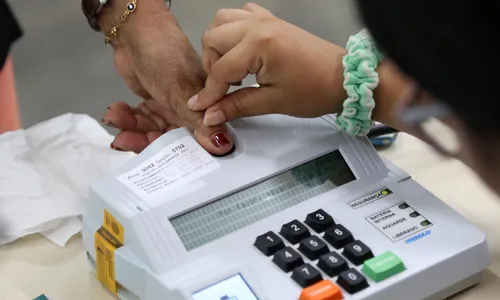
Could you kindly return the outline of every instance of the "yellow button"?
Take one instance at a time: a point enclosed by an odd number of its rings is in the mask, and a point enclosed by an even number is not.
[[[328,280],[323,280],[315,284],[304,289],[301,294],[299,300],[339,300],[343,299],[342,293],[338,286]]]

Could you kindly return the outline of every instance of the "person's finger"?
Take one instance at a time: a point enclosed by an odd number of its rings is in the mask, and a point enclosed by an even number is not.
[[[244,10],[262,15],[269,16],[274,16],[270,11],[255,3],[249,2],[251,3],[246,3],[243,7]]]
[[[128,131],[124,131],[117,134],[114,139],[110,146],[112,149],[120,151],[130,151],[135,153],[139,153],[149,145],[150,143],[148,139],[147,133],[132,132]]]
[[[157,131],[158,128],[155,122],[150,118],[138,113],[127,104],[123,102],[117,102],[110,105],[108,110],[103,117],[101,122],[106,125],[125,131],[129,131],[140,132],[145,133],[151,131]]]
[[[210,28],[214,28],[219,26],[223,24],[234,22],[250,18],[256,15],[250,11],[241,9],[230,9],[224,8],[219,10],[218,10],[215,17],[210,26]]]
[[[279,93],[276,89],[269,87],[247,87],[228,94],[216,104],[206,110],[203,122],[204,126],[214,126],[238,119],[244,117],[256,116],[275,113],[279,113],[280,105],[279,101],[280,97]]]
[[[251,26],[250,22],[238,21],[239,22],[228,23],[207,31],[206,31],[202,37],[202,65],[205,72],[209,74],[213,65],[225,54],[241,42]]]
[[[154,122],[158,130],[159,131],[164,132],[170,125],[163,117],[151,111],[146,104],[148,102],[142,102],[138,107],[144,115],[144,116],[148,118]]]
[[[163,134],[162,132],[155,132],[141,133],[124,131],[119,133],[111,144],[110,148],[119,151],[128,151],[136,153],[140,153],[153,142]]]
[[[202,38],[203,55],[202,56],[202,63],[204,70],[207,74],[210,73],[211,67],[216,61],[220,59],[223,54],[240,42],[247,30],[241,30],[252,25],[248,23],[244,23],[239,26],[225,26],[224,29],[219,32],[213,37],[211,37],[212,31],[205,32]],[[248,10],[240,9],[220,9],[217,13],[210,27],[212,30],[219,26],[240,21],[247,20],[256,16],[257,14]],[[211,47],[211,41],[212,38],[217,38],[219,42],[228,42],[225,46],[221,45],[217,47]],[[230,35],[233,31],[235,35]],[[242,31],[240,32],[234,32],[235,31]],[[230,37],[236,38],[235,40]],[[234,84],[238,86],[238,83]]]
[[[211,49],[215,50],[218,54],[223,56],[229,51],[242,42],[242,41],[247,34],[252,28],[253,22],[250,20],[243,20],[236,22],[228,23],[224,24],[212,29],[205,32],[202,38],[202,43],[203,51],[206,51],[207,49]]]
[[[152,143],[161,136],[164,134],[161,132],[148,132],[146,135],[147,139],[150,145]]]
[[[198,94],[193,96],[188,102],[188,107],[193,110],[198,111],[204,110],[211,106],[224,97],[228,90],[231,83],[241,81],[249,74],[256,74],[261,67],[262,62],[256,55],[256,51],[253,50],[254,46],[241,43],[227,53],[213,65],[211,72],[208,75],[204,88]]]
[[[145,101],[144,104],[145,108],[151,112],[153,114],[159,117],[162,117],[168,126],[167,131],[174,125],[179,125],[182,121],[182,119],[176,111],[172,109],[167,108],[166,106],[158,101]]]
[[[221,57],[221,55],[213,48],[209,47],[205,47],[202,41],[202,67],[206,74],[209,74],[214,63],[218,61]]]
[[[222,124],[223,125],[211,126],[213,127],[200,126],[194,130],[194,135],[199,144],[208,152],[213,155],[217,156],[221,156],[229,154],[235,149],[234,140],[226,125]]]

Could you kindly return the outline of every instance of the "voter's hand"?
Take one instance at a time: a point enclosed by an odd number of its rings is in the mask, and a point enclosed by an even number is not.
[[[115,67],[130,90],[144,100],[136,107],[132,107],[124,102],[117,102],[110,105],[101,122],[121,130],[110,146],[114,149],[139,153],[162,134],[175,128],[186,127],[192,130],[197,140],[209,153],[220,155],[230,152],[233,146],[232,137],[224,124],[210,127],[202,125],[203,112],[194,112],[187,107],[187,100],[203,87],[206,76],[201,64],[201,60],[184,33],[177,24],[173,15],[166,7],[164,1],[144,1],[141,6],[120,30],[116,37],[112,39],[112,43]],[[116,12],[121,12],[125,4],[117,5]],[[109,14],[113,13],[111,6]]]
[[[210,28],[202,37],[203,48],[202,61],[204,69],[208,74],[205,87],[187,103],[195,111],[206,111],[203,125],[212,126],[243,117],[274,113],[278,113],[300,117],[313,117],[340,111],[344,100],[347,96],[343,88],[343,70],[342,59],[346,52],[345,49],[320,38],[276,17],[269,11],[255,4],[247,4],[241,9],[223,9],[218,12]],[[229,86],[233,83],[242,81],[248,74],[255,74],[259,87],[249,87],[227,94]]]

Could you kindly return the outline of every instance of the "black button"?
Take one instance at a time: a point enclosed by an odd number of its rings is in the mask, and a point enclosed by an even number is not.
[[[409,207],[409,205],[405,203],[401,203],[399,206],[400,209],[405,209]]]
[[[341,257],[338,253],[334,252],[332,252],[321,256],[318,262],[318,267],[328,275],[331,277],[337,276],[340,273],[344,271],[349,269],[348,265],[345,259]]]
[[[335,225],[333,218],[323,210],[321,209],[307,215],[305,222],[311,228],[318,233],[320,233],[324,232],[327,228],[332,226]]]
[[[257,237],[254,246],[261,251],[264,255],[269,256],[273,255],[274,254],[279,250],[284,249],[285,245],[282,239],[273,232],[271,231]]]
[[[410,212],[410,217],[415,218],[421,215],[417,212],[415,211],[411,213]]]
[[[311,236],[301,241],[299,246],[298,248],[305,256],[311,260],[315,260],[319,258],[320,256],[329,252],[329,250],[327,244],[320,239],[319,237],[315,236]]]
[[[304,288],[314,284],[322,280],[322,277],[319,271],[315,268],[309,264],[304,264],[294,269],[292,275],[292,279],[296,282],[302,287]]]
[[[354,238],[350,231],[340,224],[338,224],[333,227],[327,229],[324,235],[324,239],[330,244],[337,249],[339,249],[350,243],[354,241]]]
[[[303,264],[304,264],[303,258],[295,250],[290,247],[286,247],[286,248],[279,250],[274,256],[272,261],[285,272],[289,272],[293,270],[295,268]]]
[[[374,256],[370,248],[360,241],[356,240],[348,245],[346,245],[342,254],[351,261],[354,265],[358,265],[362,264],[366,260],[371,258],[374,257]]]
[[[369,285],[365,277],[359,273],[356,269],[349,269],[349,270],[342,272],[339,276],[337,280],[337,284],[350,294],[353,294],[362,290],[368,287]]]
[[[293,221],[283,225],[281,229],[280,234],[288,241],[292,244],[294,244],[294,245],[298,243],[302,240],[312,235],[310,233],[306,226],[299,221],[297,220],[293,220]]]

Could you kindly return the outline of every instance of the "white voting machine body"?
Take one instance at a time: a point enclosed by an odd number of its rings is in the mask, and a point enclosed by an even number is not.
[[[407,174],[389,162],[383,161],[367,138],[353,138],[335,129],[331,117],[305,119],[272,115],[235,120],[231,125],[235,138],[235,152],[223,157],[214,157],[201,148],[187,129],[178,129],[165,134],[144,151],[118,170],[92,185],[87,211],[84,215],[84,240],[89,260],[99,280],[120,299],[135,300],[335,300],[339,299],[394,300],[443,299],[478,282],[490,259],[484,233],[417,183]]]

